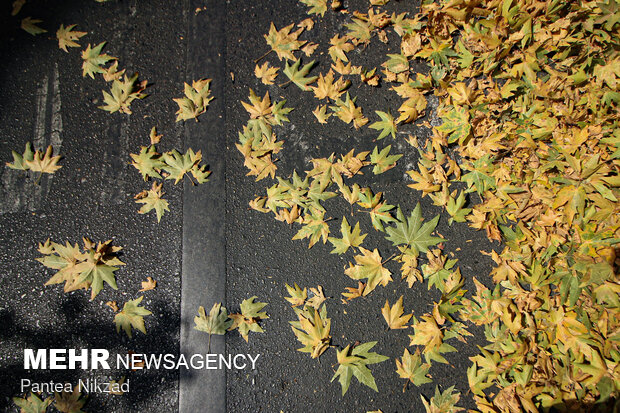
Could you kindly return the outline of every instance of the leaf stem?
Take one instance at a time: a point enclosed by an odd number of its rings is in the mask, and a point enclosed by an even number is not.
[[[254,60],[254,64],[255,62],[256,64],[261,60],[269,55],[273,50],[274,49],[270,49],[270,50],[260,57]]]
[[[34,183],[36,184],[34,185],[38,185],[40,184],[40,180],[42,179],[43,172],[41,171],[38,176]]]
[[[210,332],[208,342],[208,353],[210,353],[210,348],[211,338],[212,334]]]
[[[198,184],[194,182],[191,177],[190,174],[186,173],[183,175],[187,176],[188,180],[189,179],[193,186],[195,186]]]
[[[391,260],[396,254],[397,253],[393,253],[393,254],[381,263],[381,265],[383,265]],[[401,255],[402,257],[402,254]]]
[[[278,85],[280,87],[284,87],[291,83],[292,81],[293,80],[288,80],[288,81]]]

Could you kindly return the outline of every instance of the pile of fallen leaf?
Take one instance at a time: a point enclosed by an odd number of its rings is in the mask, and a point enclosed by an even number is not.
[[[238,146],[250,176],[278,178],[264,194],[249,203],[254,210],[273,213],[275,219],[300,226],[294,239],[308,238],[310,247],[320,240],[334,244],[334,253],[357,252],[344,274],[360,283],[342,294],[346,300],[364,296],[393,280],[379,251],[361,247],[365,234],[342,218],[342,238],[330,237],[322,201],[338,195],[362,208],[397,250],[390,256],[402,264],[402,276],[410,285],[426,280],[443,294],[430,313],[413,319],[411,345],[420,346],[412,356],[406,348],[402,360],[396,360],[397,373],[417,386],[430,381],[426,374],[434,362],[447,362],[441,354],[455,350],[447,341],[467,337],[466,322],[483,326],[488,344],[474,357],[466,375],[480,411],[533,412],[551,407],[571,411],[605,409],[617,396],[620,386],[618,310],[620,289],[616,251],[619,240],[620,133],[618,127],[620,57],[618,53],[619,3],[540,1],[461,1],[425,2],[419,14],[388,14],[380,8],[389,0],[372,0],[368,12],[347,12],[338,1],[302,0],[316,20],[328,13],[348,13],[347,34],[332,37],[328,51],[332,61],[330,72],[311,75],[315,61],[302,64],[302,55],[311,56],[318,45],[302,38],[315,26],[312,18],[278,29],[272,24],[265,39],[272,52],[285,63],[281,74],[302,90],[313,93],[320,103],[313,113],[322,125],[334,116],[358,129],[370,122],[348,89],[355,77],[370,86],[386,84],[403,99],[396,119],[389,110],[376,112],[380,120],[367,126],[381,132],[376,139],[395,138],[398,127],[424,117],[429,93],[439,98],[440,127],[432,127],[432,137],[422,144],[410,136],[407,140],[420,151],[418,168],[407,172],[414,182],[409,185],[445,208],[452,221],[465,222],[505,245],[501,254],[489,253],[497,265],[490,274],[496,287],[490,289],[474,279],[478,291],[466,298],[459,268],[438,249],[429,249],[443,239],[432,236],[438,217],[423,224],[419,206],[407,217],[371,188],[347,184],[347,180],[369,165],[376,175],[394,166],[400,156],[389,155],[390,146],[371,152],[353,152],[312,160],[312,169],[285,179],[277,175],[276,158],[284,146],[272,129],[288,121],[285,101],[272,102],[267,92],[262,98],[250,89],[249,102],[242,102],[251,118],[240,132]],[[286,285],[299,320],[292,322],[294,333],[314,359],[330,346],[330,323],[325,308],[306,304],[307,290]],[[377,390],[368,366],[385,358],[369,351],[373,342],[338,350],[338,376],[345,393],[352,377]],[[374,37],[387,44],[390,29],[400,37],[399,51],[387,55],[382,68],[355,67],[346,55],[357,47],[367,47]],[[459,411],[452,387],[423,403],[428,411]],[[390,328],[405,328],[411,316],[403,316],[402,298],[391,309],[388,302],[382,311]],[[280,69],[266,62],[256,66],[255,74],[264,84],[274,84]],[[430,69],[424,74],[411,71],[413,61],[425,61]],[[458,193],[452,185],[464,182],[467,189]],[[426,253],[426,263],[418,267],[419,253]]]

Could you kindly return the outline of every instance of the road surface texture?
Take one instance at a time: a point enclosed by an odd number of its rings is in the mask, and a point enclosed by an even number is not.
[[[406,330],[387,330],[380,309],[388,298],[392,304],[401,294],[405,296],[405,310],[420,317],[440,296],[421,282],[410,288],[400,279],[397,262],[386,263],[396,281],[346,305],[339,298],[345,287],[356,286],[342,271],[355,254],[331,255],[331,245],[319,243],[308,250],[307,240],[291,241],[297,229],[247,207],[249,201],[263,194],[272,181],[253,182],[234,143],[248,116],[239,101],[247,101],[250,87],[262,96],[268,90],[273,99],[287,98],[291,121],[273,130],[285,145],[277,160],[279,177],[311,169],[309,159],[360,150],[373,150],[377,134],[365,127],[358,131],[337,120],[319,126],[311,113],[318,101],[295,86],[265,86],[253,75],[254,60],[269,50],[263,37],[272,22],[279,28],[306,18],[307,7],[295,0],[187,0],[175,2],[163,0],[76,1],[28,0],[16,17],[7,3],[2,10],[0,85],[0,161],[11,161],[11,150],[21,151],[28,140],[37,148],[51,146],[62,155],[60,170],[35,184],[36,175],[4,168],[0,172],[0,411],[18,411],[10,398],[20,395],[20,379],[77,383],[77,379],[130,380],[131,391],[123,395],[91,394],[84,409],[91,412],[209,412],[287,412],[322,411],[363,412],[380,409],[384,412],[424,411],[419,396],[431,397],[437,384],[442,390],[453,385],[462,393],[461,407],[474,407],[465,377],[470,358],[484,341],[482,331],[447,356],[450,365],[432,364],[433,383],[401,391],[405,382],[396,375],[394,361],[409,343]],[[251,333],[247,344],[236,331],[212,339],[211,352],[233,354],[260,354],[256,370],[205,371],[147,370],[23,370],[23,348],[106,348],[113,354],[142,353],[194,354],[207,351],[207,335],[192,329],[198,306],[222,301],[230,312],[237,312],[242,300],[256,295],[270,317],[261,324],[265,334]],[[354,380],[344,397],[337,382],[329,382],[335,371],[335,351],[329,350],[317,361],[295,350],[300,347],[289,325],[296,316],[285,299],[285,283],[324,287],[334,344],[341,347],[357,342],[378,341],[374,350],[391,358],[371,367],[380,391],[376,393]],[[127,264],[117,271],[118,291],[106,287],[93,301],[85,291],[63,294],[61,285],[43,286],[52,273],[38,262],[37,243],[46,241],[81,243],[82,236],[124,247],[119,258]],[[149,143],[149,131],[154,125],[163,137],[158,149],[201,150],[212,172],[210,181],[201,185],[164,183],[170,210],[158,224],[153,214],[140,215],[132,197],[150,186],[130,164],[130,155]],[[101,111],[102,90],[110,88],[101,77],[82,77],[80,49],[59,50],[54,34],[61,23],[89,33],[79,41],[82,47],[107,42],[104,51],[118,58],[119,66],[149,82],[148,97],[131,104],[132,115]],[[415,166],[418,153],[399,136],[384,142],[403,155],[396,168],[377,176],[369,172],[353,181],[385,193],[386,198],[409,214],[419,200],[427,220],[443,211],[406,185],[406,170]],[[444,252],[454,252],[470,292],[474,276],[485,281],[492,262],[478,251],[494,249],[484,234],[457,223],[450,226],[444,212],[437,229],[447,240]],[[198,121],[175,122],[176,105],[171,99],[182,95],[184,81],[212,77],[213,102]],[[115,300],[119,305],[140,296],[153,315],[145,317],[147,335],[134,330],[132,339],[114,329],[114,311],[104,304]],[[389,244],[362,213],[354,213],[341,198],[326,201],[331,234],[338,234],[343,215],[352,223],[359,221],[369,246],[387,250]],[[311,31],[311,40],[319,44],[315,73],[328,71],[329,61],[325,46],[334,33],[343,34],[346,16],[328,12]],[[388,88],[355,87],[354,94],[368,117],[376,110],[398,109],[397,97]],[[389,47],[374,41],[369,49],[351,52],[357,64],[380,65]],[[48,32],[34,36],[20,29],[20,20],[28,16],[40,19]],[[416,11],[417,1],[390,2],[388,11]],[[148,275],[158,281],[156,290],[137,292]],[[430,133],[426,128],[415,126],[402,129],[423,139]],[[346,3],[351,10],[367,10],[366,0]],[[424,119],[433,122],[437,119],[431,104]],[[271,65],[281,65],[274,55],[270,56]]]

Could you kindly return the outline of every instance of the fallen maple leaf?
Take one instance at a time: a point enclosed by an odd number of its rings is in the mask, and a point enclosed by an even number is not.
[[[74,386],[72,393],[64,391],[61,393],[55,393],[54,403],[54,407],[61,412],[66,413],[83,413],[82,408],[86,402],[86,398],[83,398],[78,385]]]
[[[76,41],[87,34],[86,32],[74,31],[73,30],[77,25],[75,24],[65,27],[62,23],[56,34],[58,40],[59,48],[68,53],[67,47],[81,47]]]
[[[147,147],[142,146],[139,154],[130,154],[132,161],[132,165],[141,173],[144,180],[146,181],[148,177],[157,178],[161,179],[160,171],[166,165],[161,159],[161,155],[156,150],[155,146],[151,145]]]
[[[300,306],[304,304],[308,296],[307,293],[307,288],[302,289],[295,283],[293,288],[287,284],[285,286],[290,296],[284,298],[294,307]]]
[[[154,181],[150,190],[141,192],[135,196],[135,202],[143,204],[138,213],[145,214],[155,209],[157,220],[159,223],[165,211],[169,211],[168,201],[162,198],[163,193],[162,190],[162,184],[158,184]]]
[[[363,384],[378,392],[378,389],[371,371],[366,366],[382,362],[388,359],[388,357],[369,351],[378,343],[375,341],[361,344],[351,349],[349,345],[337,352],[337,358],[339,366],[331,381],[333,382],[338,376],[342,391],[342,395],[346,394],[353,376],[354,376]]]
[[[61,157],[60,155],[52,156],[53,150],[52,146],[49,145],[44,155],[41,151],[37,150],[34,153],[33,159],[24,161],[27,166],[33,171],[43,173],[53,173],[63,166],[57,165],[57,163]]]
[[[297,351],[310,353],[312,358],[318,358],[329,346],[331,338],[330,333],[331,321],[327,316],[326,307],[324,306],[319,310],[311,306],[304,306],[303,309],[296,308],[296,313],[298,317],[298,321],[290,321],[291,327],[298,340],[305,346]]]
[[[377,130],[381,130],[380,134],[377,138],[378,140],[382,139],[391,133],[392,138],[395,138],[396,130],[396,124],[395,120],[392,115],[388,111],[388,113],[380,111],[374,111],[381,119],[381,121],[374,122],[374,123],[368,126],[371,128]]]
[[[346,298],[341,301],[345,304],[349,301],[355,298],[361,297],[363,296],[363,292],[366,284],[360,281],[359,281],[357,287],[346,287],[345,289],[346,291],[342,293],[342,296]]]
[[[139,306],[144,297],[142,296],[138,298],[127,302],[123,305],[123,310],[116,314],[114,319],[116,326],[117,334],[122,328],[131,339],[132,336],[132,327],[146,334],[146,331],[144,323],[144,316],[152,314],[150,311],[143,307]]]
[[[257,332],[265,332],[259,324],[260,321],[269,318],[266,312],[260,312],[268,303],[257,302],[253,301],[258,297],[254,296],[241,302],[241,314],[230,314],[229,316],[233,321],[232,325],[228,328],[229,331],[237,329],[247,343],[248,341],[248,336],[250,331]]]
[[[125,69],[123,69],[119,71],[118,68],[118,60],[113,60],[113,61],[107,68],[103,68],[102,71],[102,75],[105,81],[108,82],[113,81],[117,79],[120,79],[125,73]]]
[[[347,91],[345,102],[338,98],[335,102],[335,105],[331,106],[330,107],[335,115],[347,124],[352,123],[356,130],[357,129],[369,122],[368,119],[363,116],[361,108],[355,105],[356,98],[351,98]]]
[[[386,228],[387,239],[395,245],[407,245],[415,252],[426,252],[430,246],[435,245],[445,240],[440,237],[436,237],[429,235],[434,231],[439,219],[439,215],[435,216],[431,221],[422,224],[421,208],[419,202],[406,220],[399,206],[397,213],[397,220],[395,226]]]
[[[383,173],[395,166],[397,161],[402,157],[402,154],[393,155],[389,155],[391,148],[390,144],[379,152],[377,146],[374,147],[373,151],[370,156],[370,163],[375,166],[373,168],[373,173],[376,175]]]
[[[201,114],[205,112],[208,106],[210,101],[214,99],[211,95],[210,87],[211,79],[202,79],[198,80],[194,80],[190,86],[188,83],[184,83],[184,92],[185,96],[181,98],[172,98],[178,104],[179,108],[176,114],[177,116],[176,121],[178,122],[182,120],[195,119]]]
[[[254,72],[256,77],[260,79],[263,84],[269,85],[273,84],[277,75],[279,68],[270,66],[269,62],[264,62],[263,66],[256,65]]]
[[[356,265],[349,263],[349,268],[345,269],[345,274],[353,279],[360,280],[365,278],[367,281],[363,294],[365,296],[375,289],[377,285],[386,286],[388,282],[392,281],[389,270],[383,266],[382,260],[377,249],[371,251],[359,246],[359,249],[362,254],[354,257]]]
[[[312,112],[318,121],[318,122],[322,124],[326,124],[327,123],[327,119],[333,114],[329,113],[326,113],[327,106],[323,105],[321,106],[317,106],[317,108]]]
[[[194,329],[205,332],[209,334],[208,345],[208,351],[210,351],[211,334],[224,335],[228,329],[230,329],[233,324],[233,319],[229,318],[226,308],[221,306],[221,303],[215,303],[211,309],[208,317],[205,313],[204,306],[200,306],[198,310],[199,316],[194,316],[194,322],[195,324]]]
[[[93,48],[92,49],[89,43],[87,47],[81,54],[83,61],[82,67],[83,71],[83,78],[87,75],[94,79],[94,74],[99,73],[104,73],[104,70],[101,66],[105,64],[111,60],[116,60],[116,58],[105,54],[100,54],[106,42],[102,42]]]
[[[322,286],[318,285],[316,288],[312,287],[310,288],[310,292],[312,295],[306,302],[306,304],[311,306],[318,310],[323,302],[326,300]]]
[[[161,168],[170,174],[165,179],[174,179],[176,185],[185,176],[190,173],[195,178],[197,183],[203,183],[207,181],[211,172],[207,170],[207,165],[200,165],[202,158],[202,154],[200,150],[195,152],[190,148],[184,155],[175,150],[164,153],[161,158],[164,164]],[[191,179],[193,185],[195,183]]]
[[[387,299],[385,305],[382,309],[382,314],[388,325],[389,329],[401,329],[408,328],[407,324],[413,315],[413,314],[402,315],[404,311],[403,306],[403,297],[402,294],[398,301],[390,308],[389,303]]]
[[[42,20],[38,19],[33,19],[33,18],[29,16],[21,20],[21,28],[33,36],[47,32],[48,31],[38,26],[37,25],[37,24],[42,22]]]
[[[433,397],[428,401],[422,396],[420,396],[426,411],[426,413],[456,413],[464,410],[463,408],[456,406],[460,398],[460,393],[454,391],[454,386],[450,387],[441,393],[436,385]]]
[[[35,394],[31,392],[29,396],[24,398],[14,397],[12,399],[15,404],[21,409],[20,412],[27,413],[44,413],[47,411],[47,407],[51,404],[52,400],[51,398],[46,398],[43,400]]]
[[[147,277],[147,281],[143,281],[141,282],[141,286],[142,288],[138,291],[141,292],[147,291],[155,289],[156,285],[157,285],[157,281],[150,277],[151,276]]]
[[[396,371],[399,376],[400,377],[408,380],[403,388],[403,392],[406,390],[406,385],[410,382],[417,386],[421,386],[422,384],[431,383],[432,381],[428,376],[428,372],[431,366],[427,363],[422,364],[418,349],[412,356],[406,348],[401,359],[396,359]]]
[[[299,87],[302,91],[308,91],[311,89],[308,85],[314,82],[318,77],[314,76],[306,77],[314,65],[316,61],[313,61],[305,65],[300,69],[301,59],[299,59],[291,66],[286,60],[285,67],[283,73],[289,78],[289,82],[292,82]]]
[[[147,85],[147,81],[137,82],[138,77],[138,73],[135,73],[132,77],[128,78],[124,75],[122,80],[114,79],[110,93],[103,91],[104,106],[99,106],[99,108],[112,113],[119,111],[127,114],[131,114],[130,106],[133,101],[137,99],[143,99],[148,95],[143,92]]]
[[[21,10],[21,9],[26,2],[26,0],[15,0],[14,2],[13,0],[12,7],[11,16],[16,16]]]
[[[359,225],[359,221],[355,226],[353,230],[352,229],[345,217],[343,218],[341,226],[341,230],[342,238],[329,237],[328,241],[333,244],[334,248],[331,253],[343,254],[350,248],[359,247],[367,235],[368,234],[362,234]]]
[[[31,142],[26,142],[25,149],[22,155],[13,150],[12,153],[13,159],[12,163],[7,162],[6,164],[9,168],[19,170],[29,170],[30,168],[27,162],[30,162],[34,160],[34,154],[32,144]]]
[[[302,3],[306,5],[311,8],[306,12],[309,14],[315,14],[323,16],[327,10],[327,0],[298,0]]]
[[[271,47],[272,51],[275,51],[280,60],[285,59],[294,61],[295,59],[293,52],[300,49],[300,47],[306,42],[298,40],[298,36],[303,30],[303,28],[291,33],[294,24],[291,24],[278,31],[272,22],[268,34],[264,36],[268,45]]]

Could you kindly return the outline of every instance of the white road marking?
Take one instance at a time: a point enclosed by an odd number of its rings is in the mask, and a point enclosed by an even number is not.
[[[61,101],[58,65],[54,64],[51,82],[49,75],[44,75],[37,88],[35,105],[36,111],[32,141],[34,148],[44,150],[51,144],[54,149],[54,153],[59,153],[62,145],[62,136],[63,126],[61,112]],[[53,174],[46,174],[41,180],[39,185],[34,184],[38,174],[32,173],[28,176],[23,172],[4,168],[2,176],[2,186],[0,190],[0,214],[15,212],[24,209],[31,211],[39,210],[47,195],[53,178]],[[25,142],[18,148],[13,148],[18,152],[22,153]],[[48,104],[51,98],[50,116],[48,117]]]

